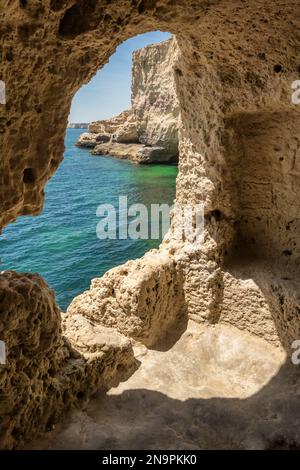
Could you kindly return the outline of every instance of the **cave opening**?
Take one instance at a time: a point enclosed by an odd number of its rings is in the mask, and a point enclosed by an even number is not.
[[[172,206],[175,196],[175,183],[177,174],[179,113],[174,91],[167,80],[171,82],[172,64],[169,59],[171,35],[160,31],[154,31],[135,36],[120,44],[106,65],[86,84],[81,87],[73,98],[66,131],[64,159],[55,175],[47,185],[44,209],[38,217],[22,217],[5,229],[0,240],[2,270],[15,270],[19,272],[39,272],[55,291],[58,304],[63,312],[75,296],[89,288],[91,279],[100,276],[110,269],[132,259],[140,258],[148,250],[158,247],[165,233],[160,219],[159,235],[152,239],[150,235],[150,225],[145,237],[138,228],[135,238],[129,236],[128,226],[135,221],[135,216],[129,213],[128,220],[120,217],[119,197],[127,197],[127,205],[142,204],[150,212],[152,204],[166,204]],[[102,238],[98,235],[99,213],[98,206],[109,204],[115,208],[118,216],[117,237],[111,238],[107,230]],[[33,187],[36,180],[35,168],[24,168],[23,181],[27,188]],[[165,72],[164,82],[160,83],[155,76],[164,66]],[[126,236],[118,237],[122,224],[126,224]],[[59,162],[52,158],[51,165],[56,168]]]

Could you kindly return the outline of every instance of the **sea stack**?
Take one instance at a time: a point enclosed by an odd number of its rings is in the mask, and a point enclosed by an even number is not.
[[[176,72],[176,60],[178,50],[175,37],[166,41],[143,48],[133,53],[132,78],[131,108],[110,119],[92,122],[89,126],[89,132],[81,134],[77,146],[91,148],[92,155],[110,155],[131,160],[137,163],[171,163],[178,161],[178,130],[180,113],[176,90],[175,78]]]

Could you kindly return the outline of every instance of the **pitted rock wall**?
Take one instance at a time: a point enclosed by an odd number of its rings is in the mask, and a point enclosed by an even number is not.
[[[68,308],[68,317],[73,318],[74,315],[79,314],[90,319],[95,323],[114,328],[125,335],[152,347],[164,336],[173,325],[186,315],[183,286],[183,281],[181,273],[177,268],[174,258],[168,252],[152,250],[139,260],[129,261],[123,265],[108,271],[102,278],[92,280],[91,289],[76,297]]]
[[[52,428],[66,410],[84,403],[88,398],[100,388],[107,389],[120,375],[121,370],[128,372],[134,368],[135,362],[130,342],[123,336],[108,328],[96,326],[85,318],[75,315],[68,323],[68,328],[63,335],[62,316],[55,303],[54,294],[38,274],[20,274],[10,271],[0,274],[1,301],[0,306],[0,335],[6,346],[6,363],[0,367],[0,448],[9,448],[20,447],[29,437]]]

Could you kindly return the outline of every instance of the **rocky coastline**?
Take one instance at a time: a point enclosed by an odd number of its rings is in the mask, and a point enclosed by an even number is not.
[[[176,94],[174,62],[176,58],[177,50],[175,39],[171,39],[166,41],[140,49],[133,54],[131,108],[110,119],[92,122],[89,126],[88,131],[80,135],[77,145],[91,150],[91,155],[109,155],[124,159],[128,159],[136,163],[178,163],[178,142],[179,106]]]

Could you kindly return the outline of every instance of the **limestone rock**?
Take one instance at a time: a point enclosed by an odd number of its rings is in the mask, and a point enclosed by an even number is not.
[[[89,126],[89,131],[93,133],[101,133],[114,134],[118,130],[120,126],[123,126],[125,122],[129,119],[131,112],[130,110],[126,110],[124,111],[118,115],[110,119],[91,122]]]
[[[174,64],[177,59],[178,51],[175,38],[144,48],[133,53],[132,82],[132,107],[111,119],[93,122],[89,126],[89,133],[85,133],[79,138],[77,146],[93,148],[93,155],[109,154],[121,158],[128,158],[136,163],[173,162],[178,161],[178,143],[179,105],[176,93],[174,71]],[[95,139],[97,143],[102,135],[110,135],[109,144],[96,146]],[[118,144],[129,144],[128,149],[123,145]]]
[[[130,342],[119,334],[108,329],[94,325],[86,319],[76,316],[69,320],[67,332],[63,336],[61,314],[55,303],[54,294],[38,274],[18,274],[11,271],[0,273],[0,289],[1,293],[0,310],[0,336],[6,347],[6,364],[0,366],[0,448],[9,448],[20,447],[26,440],[40,432],[51,429],[66,409],[84,402],[88,397],[99,389],[107,389],[119,375],[120,370],[130,371],[134,366],[135,362]]]
[[[163,260],[161,268],[144,258],[142,271],[137,260],[127,274],[109,275],[85,295],[83,313],[105,322],[127,327],[128,333],[152,344],[157,333],[168,333],[169,322],[183,298],[189,318],[205,325],[225,322],[285,348],[290,358],[292,341],[300,339],[300,294],[299,285],[300,257],[300,156],[299,149],[300,107],[292,100],[295,81],[299,79],[299,0],[247,1],[242,2],[140,1],[105,2],[76,0],[4,1],[0,19],[1,45],[0,80],[5,82],[5,104],[0,104],[0,228],[22,215],[38,215],[43,207],[45,185],[55,172],[63,159],[65,130],[73,96],[108,60],[118,45],[137,34],[152,30],[169,30],[176,36],[178,50],[173,69],[180,112],[179,137],[179,172],[176,183],[176,201],[181,204],[203,204],[206,222],[203,246],[194,251],[184,238],[178,245],[172,241],[172,230],[157,253],[168,250],[174,264],[168,266]],[[0,294],[1,308],[0,325],[2,338],[8,345],[8,367],[0,367],[1,396],[1,446],[13,447],[52,422],[53,415],[73,401],[73,391],[89,390],[89,383],[85,382],[87,362],[76,354],[72,357],[67,340],[60,337],[60,319],[54,298],[38,275],[1,274]],[[208,401],[214,406],[206,412],[212,416],[213,430],[219,421],[224,427],[241,422],[234,406],[247,410],[241,431],[249,430],[249,417],[254,409],[259,417],[264,411],[263,430],[270,446],[299,446],[299,442],[289,439],[290,426],[300,428],[294,413],[283,422],[280,403],[290,406],[284,374],[278,373],[272,381],[278,392],[275,398],[273,386],[261,389],[262,401],[251,400],[253,407],[248,408],[244,399],[237,399],[229,412],[228,401],[206,400],[198,405],[201,410]],[[297,368],[290,365],[296,408],[299,404]],[[187,429],[196,414],[193,401]],[[139,277],[140,271],[151,273],[143,283]],[[102,365],[96,362],[97,376],[101,381]],[[71,396],[60,394],[65,382]],[[138,298],[150,284],[150,294]],[[72,308],[79,311],[80,304],[77,298]],[[233,440],[227,436],[225,447],[232,445]],[[151,130],[159,124],[148,119]],[[153,329],[147,334],[147,323]],[[202,424],[201,414],[196,427]],[[167,436],[171,433],[168,421]],[[208,442],[215,442],[210,434]]]
[[[30,446],[36,449],[105,449],[109,450],[128,449],[188,449],[192,452],[196,449],[271,449],[296,448],[299,443],[299,397],[298,384],[291,366],[285,363],[285,354],[265,341],[227,325],[199,325],[189,320],[186,330],[168,350],[150,350],[139,345],[134,346],[136,356],[141,365],[128,380],[111,389],[106,396],[97,396],[90,401],[85,410],[79,410],[66,417],[62,425]]]
[[[143,164],[154,163],[177,162],[177,157],[171,158],[167,152],[163,147],[151,147],[140,144],[128,144],[114,142],[113,141],[97,144],[98,137],[92,140],[87,139],[88,145],[81,145],[92,149],[91,152],[92,155],[111,155],[123,159],[128,159],[135,163]]]
[[[177,163],[178,159],[178,155],[175,153],[169,152],[169,150],[164,147],[160,146],[148,146],[144,145],[139,151],[137,155],[139,163],[167,163],[165,162],[172,163]]]
[[[136,116],[138,137],[140,142],[150,147],[159,147],[165,149],[157,157],[157,161],[168,161],[178,158],[178,149],[179,105],[175,82],[175,66],[178,56],[178,48],[176,40],[173,38],[169,40],[143,48],[133,53],[132,84],[132,107]],[[156,161],[156,155],[153,151],[152,161]]]
[[[106,133],[93,133],[88,132],[81,134],[78,140],[76,145],[79,147],[94,149],[98,144],[106,143],[104,142],[109,142],[111,139],[111,135]]]
[[[124,143],[137,143],[138,141],[136,122],[135,114],[131,110],[127,110],[114,117],[110,119],[99,121],[92,122],[89,126],[89,133],[92,135],[107,135],[113,142]]]
[[[136,144],[132,143],[132,144],[126,143],[128,144],[113,142],[111,141],[106,143],[96,144],[91,153],[93,155],[112,155],[121,159],[129,159],[136,163],[140,163],[142,159],[140,156],[140,152],[145,147],[141,144]]]
[[[137,132],[137,126],[135,113],[131,110],[126,116],[122,124],[116,128],[112,135],[112,141],[120,143],[139,143]],[[122,117],[125,113],[121,113]]]
[[[110,270],[101,278],[92,280],[91,289],[74,298],[67,311],[67,315],[71,317],[78,314],[90,319],[97,324],[112,327],[124,334],[151,346],[157,342],[180,317],[184,317],[185,311],[181,274],[177,270],[173,259],[166,253],[153,250],[138,261],[130,261],[121,266]]]
[[[86,132],[86,133],[81,134],[78,140],[77,145],[77,146],[81,147],[90,148],[94,148],[96,145],[96,139],[98,135],[99,134]]]

